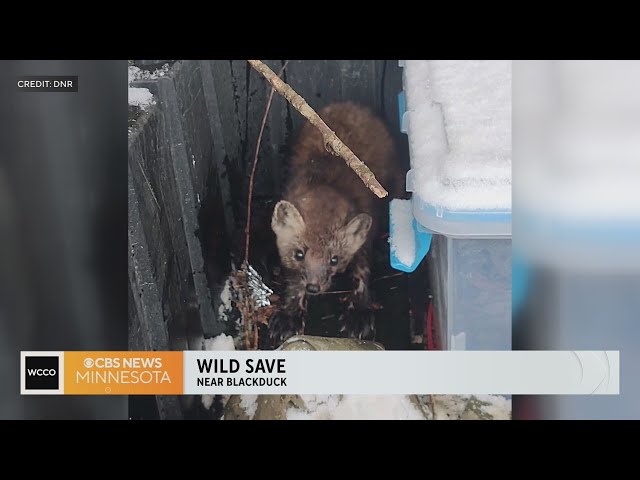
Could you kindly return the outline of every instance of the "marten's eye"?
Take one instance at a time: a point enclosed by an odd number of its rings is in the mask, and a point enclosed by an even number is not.
[[[299,261],[301,261],[303,260],[305,255],[304,251],[300,250],[296,250],[294,254],[294,258]]]
[[[331,266],[335,266],[337,265],[339,261],[339,257],[337,256],[333,256],[330,260],[330,264]]]

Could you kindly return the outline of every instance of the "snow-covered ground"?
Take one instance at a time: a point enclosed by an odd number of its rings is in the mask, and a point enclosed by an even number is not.
[[[410,60],[405,62],[404,72],[411,165],[415,173],[415,190],[423,200],[432,205],[454,210],[511,209],[511,60],[474,60],[445,61],[435,60]]]
[[[437,395],[432,397],[433,403],[433,412],[435,420],[481,419],[508,420],[512,419],[512,404],[511,400],[499,395],[476,395],[472,396],[462,395]]]
[[[282,417],[288,420],[456,420],[510,420],[512,416],[511,400],[497,395],[481,395],[473,396],[451,395],[423,396],[411,398],[404,395],[302,395],[288,405]],[[257,412],[261,403],[266,411],[279,416],[282,403],[274,402],[270,404],[260,397],[253,395],[241,395],[236,405],[242,412],[235,411],[231,417],[253,419]],[[261,418],[270,418],[263,410]]]
[[[406,396],[386,395],[377,396],[365,395],[306,395],[301,397],[304,402],[306,410],[293,407],[287,410],[287,420],[426,420],[425,414]]]

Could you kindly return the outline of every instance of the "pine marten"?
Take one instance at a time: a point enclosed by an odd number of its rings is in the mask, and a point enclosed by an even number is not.
[[[367,108],[350,102],[331,104],[317,113],[335,133],[371,170],[390,195],[383,199],[378,198],[346,164],[341,157],[334,156],[326,150],[321,133],[308,122],[304,125],[292,150],[291,173],[282,200],[276,204],[272,217],[272,225],[283,270],[287,284],[282,307],[271,319],[269,329],[271,340],[277,344],[292,335],[304,333],[307,308],[307,296],[329,291],[335,274],[346,272],[354,283],[346,305],[346,310],[340,317],[340,331],[351,337],[370,340],[375,334],[374,319],[369,292],[370,263],[372,240],[376,236],[382,215],[387,215],[389,199],[400,193],[404,178],[398,162],[394,140],[382,121]]]

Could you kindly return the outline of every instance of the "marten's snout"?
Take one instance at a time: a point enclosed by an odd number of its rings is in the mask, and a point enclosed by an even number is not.
[[[311,295],[316,295],[329,289],[331,282],[331,275],[327,267],[327,261],[322,251],[317,251],[309,249],[306,254],[305,259],[305,265],[304,286],[307,293]]]

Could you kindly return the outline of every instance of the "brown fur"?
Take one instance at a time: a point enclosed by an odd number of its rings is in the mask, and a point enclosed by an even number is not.
[[[369,252],[372,240],[378,233],[381,215],[387,215],[389,197],[380,200],[346,164],[342,158],[326,152],[321,133],[307,122],[302,129],[293,150],[291,165],[292,174],[283,198],[275,207],[272,221],[282,264],[288,274],[288,288],[285,303],[287,311],[302,317],[306,306],[307,285],[317,286],[320,292],[329,291],[334,274],[350,270],[354,283],[353,299],[350,303],[351,309],[368,307]],[[381,120],[368,109],[350,102],[332,104],[317,113],[337,135],[372,171],[381,184],[389,190],[391,199],[397,195],[402,180],[393,139]],[[295,255],[298,250],[304,251],[304,260],[296,259]],[[339,257],[337,265],[329,264],[333,256]]]
[[[386,208],[389,198],[380,199],[367,188],[359,177],[349,168],[341,157],[334,156],[326,151],[321,134],[314,126],[307,122],[302,129],[293,151],[291,167],[293,174],[284,198],[313,215],[322,207],[309,202],[306,206],[297,204],[298,199],[303,198],[311,187],[330,186],[344,198],[349,204],[348,208],[352,211],[369,213],[376,219],[380,210]],[[372,171],[380,183],[389,190],[391,198],[397,194],[398,165],[396,149],[392,138],[383,122],[368,109],[353,103],[347,102],[329,105],[320,111],[319,115],[336,134]]]

